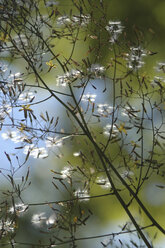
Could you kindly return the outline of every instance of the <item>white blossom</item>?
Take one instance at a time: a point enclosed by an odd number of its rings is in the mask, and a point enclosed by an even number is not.
[[[90,68],[88,68],[88,71],[96,77],[102,76],[105,71],[105,67],[98,64],[92,64]]]
[[[22,203],[18,204],[15,204],[15,206],[10,208],[9,211],[9,212],[14,213],[18,214],[17,215],[21,213],[23,213],[28,209],[28,205],[26,205]]]
[[[73,79],[75,79],[81,77],[82,72],[80,70],[76,70],[72,69],[69,73],[69,77]]]
[[[2,237],[6,235],[10,232],[14,232],[15,224],[15,222],[11,220],[8,219],[4,221],[2,220],[0,220],[0,229],[1,235]]]
[[[95,102],[95,99],[97,95],[96,94],[92,94],[88,93],[87,94],[83,94],[82,99],[82,101],[86,102],[90,101],[88,102]]]
[[[109,178],[101,177],[97,177],[96,182],[96,184],[100,185],[102,188],[107,189],[111,188],[111,185],[108,179]]]
[[[51,148],[57,146],[59,147],[62,146],[62,140],[57,137],[47,137],[45,143],[46,143],[46,147]]]
[[[146,57],[146,52],[140,47],[132,47],[131,46],[130,51],[131,49],[130,54],[126,55],[128,56],[127,61],[128,59],[128,63],[127,65],[129,69],[131,69],[136,70],[140,68],[144,65],[144,61],[142,60],[145,55]]]
[[[58,17],[56,21],[57,25],[61,26],[64,25],[71,23],[71,19],[66,15],[63,16],[59,17]]]
[[[164,78],[159,76],[155,76],[152,82],[151,83],[152,87],[161,86],[162,83],[165,83],[165,79]]]
[[[131,69],[136,70],[141,68],[144,64],[145,63],[136,57],[132,57],[129,61],[128,64],[128,68]]]
[[[28,102],[34,98],[35,96],[33,92],[23,92],[25,93],[21,93],[19,96],[18,100]]]
[[[11,79],[16,78],[17,78],[21,76],[21,73],[19,72],[13,74],[12,72],[9,77],[9,78],[13,78]]]
[[[55,214],[52,215],[46,219],[46,225],[50,226],[51,225],[55,224],[57,220],[57,218]]]
[[[11,105],[7,104],[5,100],[5,103],[4,100],[1,104],[0,109],[0,122],[3,122],[6,116],[10,114],[8,113],[10,113],[12,109]]]
[[[130,48],[131,52],[130,56],[131,55],[133,57],[141,58],[145,56],[146,56],[146,51],[139,46],[140,47],[132,47]]]
[[[88,201],[89,199],[89,195],[87,190],[83,190],[79,189],[74,192],[74,196],[78,198],[88,198],[86,199],[80,199],[80,201]]]
[[[40,147],[39,149],[39,147],[35,147],[34,144],[30,144],[32,145],[26,145],[24,148],[24,149],[23,153],[26,154],[29,152],[30,152],[30,156],[32,156],[34,158],[44,158],[48,157],[48,153],[46,149],[44,147]]]
[[[47,1],[45,5],[48,7],[53,7],[54,5],[58,5],[60,3],[57,1],[51,0],[53,1]]]
[[[17,44],[19,44],[19,46],[28,46],[28,41],[25,35],[24,34],[20,34],[22,35],[16,36],[15,35],[14,39]]]
[[[122,110],[121,113],[122,116],[127,117],[129,116],[130,118],[133,117],[138,117],[138,114],[136,114],[140,112],[140,110],[136,110],[136,108],[134,107],[129,108],[131,107],[124,107],[126,108]]]
[[[50,215],[52,216],[47,217],[45,212],[40,212],[42,213],[35,214],[33,215],[31,221],[34,225],[39,226],[47,225],[48,226],[52,226],[57,220],[57,218],[55,214]]]
[[[106,117],[111,114],[112,114],[113,110],[113,107],[108,104],[98,104],[97,106],[97,110],[100,115],[102,116],[106,116]]]
[[[90,20],[90,16],[88,15],[82,15],[82,14],[79,16],[73,16],[72,18],[72,22],[73,24],[77,24],[83,26],[87,25],[88,24]]]
[[[74,151],[73,156],[76,157],[80,156],[81,152],[75,152]]]
[[[22,84],[23,80],[21,76],[22,74],[19,72],[13,74],[12,72],[8,78],[8,86],[15,86],[15,84]]]
[[[131,178],[134,174],[134,172],[126,170],[122,172],[121,175],[123,178]]]
[[[6,140],[10,139],[12,141],[15,143],[18,143],[24,140],[25,137],[20,135],[21,134],[17,131],[15,131],[7,130],[7,131],[1,134],[2,138]]]
[[[56,83],[57,81],[57,86],[61,86],[65,87],[69,81],[67,76],[66,75],[60,76],[61,75],[57,76]]]
[[[68,177],[70,177],[72,170],[70,167],[65,166],[63,169],[62,171],[61,169],[61,177],[64,179]]]
[[[75,15],[70,18],[66,15],[58,17],[56,21],[57,25],[60,26],[68,25],[69,24],[74,25],[78,25],[85,26],[89,23],[90,19],[90,16],[89,15],[85,15],[81,14],[82,15],[78,16]]]
[[[45,215],[45,212],[42,212],[38,214],[34,214],[32,217],[32,218],[31,222],[36,225],[40,226],[44,223],[46,222],[47,218]]]
[[[1,74],[7,71],[8,67],[6,64],[0,63],[0,74]]]
[[[112,137],[116,137],[117,133],[118,133],[118,129],[114,126],[113,125],[113,130],[112,127],[112,125],[111,124],[107,124],[104,128],[104,132],[103,133],[108,136],[110,135],[111,130],[112,129],[112,133]]]
[[[157,64],[156,70],[159,72],[161,72],[165,73],[165,62],[160,62],[158,63]]]
[[[164,83],[165,82],[165,78],[157,76],[155,76],[154,79],[155,83],[156,82],[162,83],[160,82]]]
[[[106,29],[110,34],[111,35],[110,40],[111,43],[115,43],[117,40],[119,36],[122,32],[124,27],[122,26],[120,21],[109,21],[108,26],[107,24]]]
[[[68,83],[70,83],[75,80],[81,77],[82,72],[78,70],[70,70],[72,71],[68,72],[63,75],[58,75],[56,81],[57,82],[57,86],[63,86],[63,87],[67,86]]]

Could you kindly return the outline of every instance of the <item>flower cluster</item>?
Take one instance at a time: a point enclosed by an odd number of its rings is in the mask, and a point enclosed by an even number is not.
[[[111,42],[109,43],[115,43],[117,40],[119,36],[122,32],[124,27],[122,26],[120,21],[109,21],[108,25],[106,26],[106,30],[110,33],[110,37],[111,36],[109,41]]]
[[[90,16],[88,15],[82,15],[82,14],[79,16],[73,16],[72,19],[71,18],[73,24],[79,25],[83,26],[88,25],[88,24],[90,20]]]
[[[14,221],[8,219],[4,221],[2,220],[0,220],[0,228],[1,236],[3,237],[9,233],[12,232],[14,232],[15,226],[16,226]]]
[[[22,93],[24,89],[24,86],[22,76],[23,74],[19,73],[21,72],[13,73],[12,73],[11,69],[10,71],[7,64],[1,63],[0,64],[0,90],[1,88],[0,95],[0,121],[1,125],[5,121],[6,117],[9,117],[10,119],[13,118],[13,111],[12,113],[12,117],[10,115],[11,112],[17,102],[16,102]]]
[[[74,196],[78,198],[79,200],[79,198],[83,198],[85,199],[80,199],[80,201],[88,201],[89,199],[89,195],[87,190],[83,190],[79,189],[74,192]]]
[[[21,72],[13,73],[12,74],[11,70],[9,76],[7,73],[7,69],[9,72],[9,69],[7,65],[8,64],[0,63],[0,86],[3,86],[3,89],[8,91],[10,86],[16,87],[16,85],[22,85],[23,81],[22,76],[23,74],[19,73]]]
[[[66,166],[62,169],[64,170],[61,170],[61,176],[63,179],[67,178],[71,176],[71,172],[73,171],[70,167]]]
[[[130,121],[134,116],[134,118],[139,119],[140,117],[139,118],[138,113],[141,111],[139,110],[134,107],[128,107],[126,106],[123,110],[122,108],[121,115],[125,117],[129,117]]]
[[[27,91],[29,92],[24,92],[20,94],[18,100],[26,102],[29,102],[33,100],[35,96],[33,92]]]
[[[155,69],[159,74],[159,76],[155,76],[152,82],[151,81],[151,86],[154,87],[156,86],[163,87],[162,83],[163,85],[165,82],[164,74],[165,72],[165,63],[163,62],[159,62],[155,68]]]
[[[54,1],[46,1],[45,5],[47,6],[45,7],[53,7],[54,5],[58,5],[60,3],[57,1],[52,0]]]
[[[38,226],[42,226],[46,224],[47,225],[49,226],[55,224],[57,219],[56,215],[54,214],[48,217],[46,216],[45,212],[40,212],[42,213],[35,214],[32,216],[32,220],[31,221],[34,225]]]
[[[109,178],[106,178],[102,176],[101,177],[97,177],[96,182],[96,184],[100,185],[102,188],[106,189],[110,189],[111,187],[111,185],[108,179]]]
[[[108,104],[98,104],[97,106],[97,110],[100,115],[104,117],[108,117],[111,113],[112,114],[113,111],[113,107]]]
[[[2,74],[7,71],[7,67],[8,68],[6,64],[0,63],[0,74]]]
[[[19,72],[13,74],[12,72],[8,78],[8,82],[9,80],[8,85],[15,86],[17,84],[22,84],[23,80],[21,76],[21,73]]]
[[[59,137],[47,137],[45,142],[46,144],[46,146],[47,148],[58,147],[62,146],[62,140],[60,139],[57,138]]]
[[[61,26],[62,25],[66,25],[70,23],[71,22],[70,18],[66,15],[58,17],[56,22],[57,24],[57,25]]]
[[[87,102],[95,102],[95,99],[97,95],[96,94],[92,94],[88,93],[87,94],[83,94],[82,99],[82,101]]]
[[[0,118],[1,120],[5,119],[6,116],[8,116],[16,102],[19,98],[19,95],[21,95],[24,89],[24,85],[22,77],[23,74],[19,73],[21,72],[13,73],[10,70],[9,76],[8,73],[5,71],[8,70],[9,72],[8,67],[6,64],[1,64],[0,67],[0,86],[1,90],[0,95],[0,106],[1,104],[0,111]]]
[[[17,143],[22,142],[25,138],[25,136],[21,134],[19,133],[21,132],[8,130],[7,131],[2,133],[1,135],[3,139],[7,140],[9,139],[15,143]]]
[[[159,62],[157,65],[156,69],[158,72],[162,72],[165,73],[165,62]]]
[[[46,149],[43,147],[35,147],[34,144],[30,144],[32,145],[26,145],[24,148],[23,154],[24,152],[24,154],[28,154],[29,152],[30,156],[31,156],[36,159],[37,158],[44,158],[48,157],[48,153]]]
[[[159,86],[163,87],[161,86],[163,82],[164,83],[165,83],[165,79],[164,78],[159,76],[155,76],[153,81],[151,83],[152,87]]]
[[[117,135],[119,131],[118,130],[114,125],[113,128],[112,127],[112,125],[111,124],[107,124],[104,128],[104,132],[103,133],[108,136],[109,136],[111,132],[112,132],[111,136],[112,134],[112,137],[116,137],[116,135]],[[112,129],[112,131],[110,130]]]
[[[24,150],[23,153],[27,155],[28,154],[34,158],[44,158],[48,157],[48,149],[56,147],[61,147],[63,143],[62,141],[67,137],[60,138],[56,137],[47,136],[45,140],[45,146],[47,147],[39,147],[40,144],[39,143],[40,139],[36,137],[35,138],[33,133],[29,133],[27,134],[23,131],[24,129],[20,132],[21,128],[20,126],[19,130],[11,130],[9,129],[2,133],[1,135],[4,140],[10,140],[15,143],[22,143],[21,145],[22,149],[24,146]],[[23,128],[24,128],[23,124],[22,127]],[[33,143],[32,145],[32,141],[33,139]],[[28,142],[28,146],[27,144]]]
[[[68,84],[73,82],[77,80],[77,79],[81,79],[84,78],[85,74],[83,72],[79,70],[74,70],[74,69],[69,72],[67,72],[63,75],[58,75],[56,81],[58,86],[64,86],[64,87],[68,85]],[[90,68],[87,69],[87,76],[90,77],[98,78],[102,77],[105,71],[105,67],[98,64],[92,64]]]
[[[82,72],[78,70],[71,70],[71,72],[68,72],[63,75],[61,75],[57,76],[57,80],[56,81],[58,86],[67,86],[68,84],[69,83],[70,83],[78,79],[79,78],[81,78]]]
[[[14,41],[18,44],[19,44],[20,47],[23,47],[28,46],[28,42],[27,37],[23,34],[20,35],[18,36],[19,35],[15,36]]]
[[[28,210],[28,205],[22,204],[24,203],[18,203],[20,204],[15,204],[15,206],[11,207],[9,210],[9,212],[13,214],[16,213],[18,215],[23,213],[26,212],[27,208]]]
[[[140,68],[144,65],[143,57],[146,56],[146,52],[140,47],[132,47],[131,46],[130,51],[131,49],[130,54],[127,54],[128,58],[127,57],[128,63],[128,65],[127,65],[129,69],[136,70]]]
[[[90,20],[90,16],[88,15],[86,15],[74,16],[70,18],[66,15],[58,17],[56,22],[58,26],[62,26],[71,24],[72,25],[79,25],[84,26],[88,24]]]
[[[105,67],[103,66],[98,65],[100,64],[92,64],[90,68],[88,68],[88,72],[92,75],[91,76],[97,77],[101,77],[105,71]]]
[[[74,157],[78,157],[82,154],[81,153],[79,150],[78,152],[74,152],[73,155]]]
[[[133,175],[134,177],[134,172],[127,170],[126,170],[122,172],[121,175],[123,178],[127,178],[130,179]]]
[[[7,101],[2,101],[0,108],[0,123],[3,123],[6,117],[7,116],[8,116],[12,109],[12,107],[7,103],[5,102]]]

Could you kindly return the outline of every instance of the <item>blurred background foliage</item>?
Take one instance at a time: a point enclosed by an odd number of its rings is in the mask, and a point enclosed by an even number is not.
[[[84,7],[86,13],[92,13],[95,19],[99,20],[96,25],[90,24],[90,34],[86,32],[87,42],[83,41],[84,37],[84,33],[80,34],[83,40],[77,43],[73,58],[76,62],[81,62],[82,58],[89,57],[91,64],[96,62],[102,65],[109,63],[113,52],[104,45],[104,40],[107,40],[107,32],[102,31],[97,25],[104,26],[111,20],[120,20],[124,26],[125,40],[120,39],[123,51],[128,52],[128,46],[124,43],[137,45],[137,33],[141,35],[141,40],[143,47],[156,54],[145,59],[146,65],[144,71],[151,79],[155,74],[154,65],[158,62],[165,60],[165,51],[164,47],[165,41],[165,2],[162,0],[138,0],[134,1],[130,0],[103,0],[106,14],[106,20],[102,16],[102,11],[99,4],[100,0],[84,0],[86,8]],[[80,162],[78,158],[73,157],[73,153],[81,150],[84,154],[88,155],[85,166],[91,168],[91,157],[90,150],[84,138],[72,142],[72,144],[68,141],[65,142],[65,146],[61,148],[60,154],[63,154],[61,159],[56,153],[44,160],[35,160],[31,159],[27,162],[27,166],[30,166],[30,177],[31,185],[24,193],[24,202],[42,202],[68,198],[69,196],[65,189],[61,188],[60,192],[56,191],[52,184],[52,179],[53,175],[51,170],[55,170],[60,171],[68,162],[77,166]],[[96,198],[84,203],[85,212],[89,209],[94,212],[89,224],[85,228],[78,232],[77,236],[80,236],[109,233],[117,230],[115,226],[117,222],[121,227],[127,218],[114,196],[110,197],[105,197],[100,200]],[[39,239],[44,241],[48,240],[49,234],[40,231],[30,223],[31,214],[37,212],[48,211],[49,207],[30,207],[30,212],[19,218],[19,231],[16,239],[22,242],[27,241],[31,243],[36,243]],[[148,205],[148,208],[162,226],[165,222],[164,207],[165,209],[165,196],[164,191],[152,186],[150,182],[141,193],[144,203]],[[64,39],[60,39],[55,42],[54,50],[60,52],[63,56],[68,57],[72,46],[68,40]],[[76,14],[76,9],[72,7],[74,2],[80,2],[77,0],[59,0],[59,4],[54,8],[62,14],[64,13],[69,14],[71,9]],[[88,247],[101,247],[99,241],[78,242],[78,247],[84,247],[85,244]],[[57,66],[57,71],[45,75],[48,84],[54,84],[54,77],[61,73]],[[91,182],[91,191],[93,195],[107,193],[107,191],[98,186],[94,186]],[[52,114],[62,111],[57,103],[50,105],[50,110]],[[153,185],[161,183],[165,183],[164,178],[159,178],[153,175],[152,182]],[[157,243],[165,241],[164,236],[158,235]],[[66,128],[69,124],[64,113],[63,120],[61,124],[65,123]],[[141,222],[147,226],[146,218],[142,213],[141,218]],[[20,61],[15,61],[15,66],[21,70]],[[101,46],[100,50],[96,58],[96,52],[95,48]],[[129,200],[129,196],[123,192],[124,198]],[[134,211],[139,211],[134,203],[133,205]],[[152,235],[155,235],[155,230],[150,228]],[[88,36],[96,36],[101,39],[90,38]],[[43,15],[45,12],[43,6],[39,6],[43,9]],[[89,47],[94,48],[89,53]],[[21,248],[25,245],[15,246]],[[159,203],[155,204],[155,199]],[[114,147],[113,153],[116,153]],[[117,238],[115,243],[119,242]],[[67,245],[59,247],[68,247]],[[96,129],[100,129],[97,125]],[[150,193],[151,187],[153,191]],[[162,248],[164,246],[156,246]]]

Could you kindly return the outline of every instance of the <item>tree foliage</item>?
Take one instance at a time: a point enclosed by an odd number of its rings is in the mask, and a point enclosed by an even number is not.
[[[16,247],[77,247],[87,240],[98,239],[101,247],[154,247],[154,237],[150,232],[165,234],[164,226],[149,209],[142,196],[144,186],[152,183],[152,178],[158,176],[163,183],[164,173],[164,113],[165,109],[164,100],[164,80],[165,64],[161,62],[156,65],[155,77],[151,78],[145,70],[145,60],[157,53],[147,49],[143,32],[136,27],[132,28],[136,38],[128,40],[125,24],[117,20],[107,20],[106,7],[107,2],[103,0],[98,1],[72,0],[66,8],[56,1],[36,0],[1,0],[0,9],[1,16],[0,27],[0,49],[1,53],[0,76],[0,121],[2,138],[16,143],[14,154],[4,151],[10,168],[1,168],[1,176],[5,181],[5,186],[1,193],[1,217],[0,224],[1,246]],[[54,198],[49,202],[45,194],[42,202],[38,201],[36,196],[36,202],[24,198],[24,194],[32,187],[30,180],[31,175],[29,163],[31,156],[35,159],[45,159],[45,164],[52,153],[60,160],[68,162],[61,170],[57,165],[51,171],[50,180],[55,191],[60,193],[61,201]],[[78,235],[90,224],[90,220],[96,215],[96,209],[92,208],[92,200],[97,204],[104,203],[105,198],[113,201],[117,200],[119,208],[127,217],[125,223],[120,226],[118,231],[106,234],[98,234],[94,236],[86,236]],[[20,241],[18,237],[18,232],[22,220],[31,208],[36,209],[33,215],[28,220],[42,232],[38,241],[30,242],[26,240]],[[53,112],[47,108],[50,100],[55,109]],[[123,242],[121,237],[130,234],[130,240]],[[45,211],[37,213],[37,209],[45,205]],[[160,190],[164,190],[164,183],[155,186]],[[23,173],[18,183],[17,175]],[[111,210],[111,205],[104,208]],[[22,152],[25,156],[22,162]],[[58,112],[58,105],[62,107]],[[61,196],[65,193],[65,199]],[[19,69],[18,73],[15,68]]]

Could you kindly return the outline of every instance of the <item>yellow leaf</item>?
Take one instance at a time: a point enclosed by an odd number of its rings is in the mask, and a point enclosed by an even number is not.
[[[93,39],[98,39],[98,37],[96,36],[92,36],[91,34],[90,38]]]
[[[21,107],[23,108],[19,109],[19,111],[24,111],[24,110],[28,111],[33,112],[31,108],[30,109],[30,104],[26,105],[22,105]]]
[[[139,147],[137,148],[141,147],[134,142],[135,141],[131,141],[131,145],[135,147]]]
[[[78,219],[76,215],[73,219],[74,223],[78,223],[77,222]]]
[[[1,33],[0,36],[0,40],[4,42],[7,42],[9,40],[9,36],[7,34]]]
[[[50,66],[52,68],[56,68],[56,67],[55,63],[54,65],[51,59],[49,62],[46,62],[46,65]]]
[[[22,123],[20,123],[21,127],[17,129],[19,129],[22,133],[25,129],[27,127]]]
[[[123,132],[126,134],[127,134],[127,132],[125,128],[124,129],[125,125],[123,122],[121,125],[120,123],[120,127],[118,129],[120,133]]]

